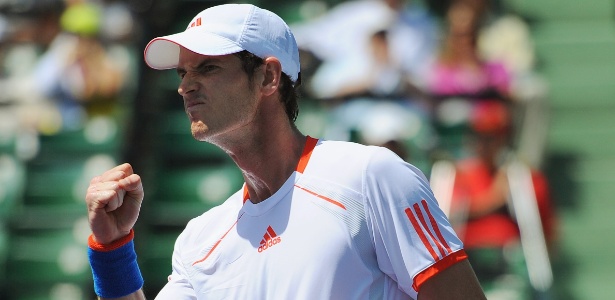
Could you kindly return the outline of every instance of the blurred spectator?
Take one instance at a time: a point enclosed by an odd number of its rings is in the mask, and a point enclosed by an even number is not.
[[[521,17],[506,9],[502,3],[489,0],[452,0],[445,16],[445,28],[444,39],[441,46],[439,58],[429,77],[430,87],[437,94],[465,93],[471,92],[498,93],[502,96],[517,100],[534,99],[544,97],[546,93],[546,85],[541,77],[536,74],[534,70],[536,59],[528,24]],[[457,77],[463,77],[469,78],[464,80]]]
[[[475,104],[472,111],[471,122],[473,152],[470,156],[457,162],[458,172],[455,188],[454,201],[458,201],[458,206],[467,206],[467,217],[469,221],[461,231],[467,247],[502,247],[518,240],[518,230],[507,208],[508,188],[505,169],[507,156],[510,150],[511,124],[511,115],[506,105],[500,102],[492,101],[482,101]],[[550,240],[553,236],[553,214],[547,181],[545,177],[537,169],[532,173],[536,196],[540,209],[546,235]]]
[[[529,27],[520,17],[510,13],[506,13],[493,19],[485,26],[481,30],[478,41],[478,47],[480,55],[488,61],[498,61],[504,64],[504,66],[514,74],[519,74],[532,72],[535,64],[535,55],[532,41],[530,36]]]
[[[5,8],[5,22],[0,45],[0,105],[0,136],[5,140],[15,140],[17,154],[24,159],[30,158],[36,154],[36,133],[52,128],[55,132],[60,118],[56,106],[39,92],[33,73],[37,65],[40,56],[47,48],[59,31],[59,19],[62,9],[61,3],[57,2],[53,5],[48,1],[42,1],[39,6],[32,7],[30,11],[13,10]]]
[[[102,113],[111,113],[128,75],[130,66],[126,61],[125,57],[118,56],[116,52],[112,52],[111,43],[115,37],[113,32],[105,32],[101,29],[107,29],[103,7],[98,3],[76,0],[68,1],[68,5],[61,18],[62,33],[58,34],[47,52],[43,55],[35,72],[35,76],[40,84],[42,90],[45,95],[56,100],[63,117],[63,127],[67,129],[80,128],[90,114]]]
[[[343,2],[316,19],[295,26],[294,30],[300,47],[316,56],[322,63],[313,76],[307,83],[314,97],[326,103],[330,121],[324,135],[327,139],[347,140],[388,147],[405,159],[415,156],[407,149],[412,139],[425,151],[430,143],[425,133],[429,131],[426,110],[423,106],[420,85],[421,74],[431,59],[437,37],[437,28],[435,19],[417,3],[397,0],[361,0]]]
[[[533,42],[530,33],[529,25],[518,15],[504,9],[501,11],[490,13],[487,21],[483,23],[479,36],[477,48],[481,57],[488,61],[498,62],[503,64],[508,71],[511,78],[510,93],[512,98],[521,101],[542,99],[546,96],[547,90],[545,80],[535,72],[536,57]],[[494,1],[488,1],[487,6],[488,4]]]
[[[387,147],[406,160],[412,159],[407,143],[412,140],[427,143],[419,138],[425,132],[426,118],[426,111],[422,105],[418,88],[414,85],[409,76],[398,65],[394,63],[391,57],[387,31],[379,30],[372,34],[370,41],[370,58],[363,63],[364,70],[357,70],[358,63],[354,64],[354,74],[360,74],[356,79],[339,88],[336,94],[330,95],[335,99],[341,99],[339,104],[330,108],[330,125],[324,137],[332,139],[352,140],[360,143]],[[327,82],[320,82],[318,75],[313,82],[316,86],[324,86]]]
[[[412,81],[419,80],[436,47],[437,27],[435,20],[418,3],[408,3],[402,0],[359,0],[342,2],[323,15],[302,24],[296,24],[293,28],[300,48],[313,54],[324,63],[316,72],[311,88],[317,98],[328,99],[342,95],[357,82],[374,82],[374,65],[380,65],[384,59],[389,67],[393,66]],[[386,50],[379,44],[386,43]],[[380,78],[379,83],[388,81]],[[393,87],[395,83],[387,83]],[[380,52],[374,56],[374,51]]]
[[[398,64],[394,61],[390,51],[389,32],[385,29],[376,31],[369,36],[368,55],[363,59],[353,59],[341,60],[339,64],[333,63],[322,66],[313,79],[312,83],[314,88],[318,90],[317,94],[335,99],[350,99],[362,97],[400,99],[412,97],[414,92],[418,90],[414,85],[409,74]],[[348,73],[347,77],[337,76],[341,73]]]
[[[119,98],[125,90],[127,79],[134,74],[129,47],[126,43],[132,31],[132,21],[129,10],[115,1],[100,1],[68,0],[64,3],[56,1],[55,10],[38,12],[31,17],[17,18],[8,48],[3,58],[3,71],[0,83],[7,92],[2,96],[3,100],[13,104],[11,108],[17,111],[18,118],[17,122],[44,134],[52,134],[64,130],[80,129],[92,114],[112,114]]]
[[[517,18],[493,14],[489,0],[452,0],[446,14],[444,36],[439,54],[427,76],[427,90],[433,97],[433,120],[439,136],[438,152],[434,156],[437,160],[439,155],[453,161],[454,177],[444,173],[439,175],[451,179],[450,210],[449,217],[465,246],[477,275],[489,299],[525,299],[532,296],[525,257],[520,245],[521,233],[518,221],[528,221],[526,213],[514,214],[509,183],[517,178],[509,178],[512,157],[520,157],[520,146],[517,142],[521,131],[515,113],[523,113],[523,119],[527,119],[527,108],[524,102],[533,91],[523,91],[531,86],[518,84],[521,79],[532,73],[533,55],[527,34],[523,30],[523,23]],[[546,177],[535,165],[528,166],[529,170],[530,194],[534,195],[539,214],[546,245],[552,245],[555,237],[555,214]],[[432,184],[439,187],[444,179],[433,175]],[[505,49],[495,44],[520,43]],[[444,195],[443,202],[448,209],[448,195]]]
[[[427,87],[429,92],[439,97],[458,96],[464,96],[472,98],[508,98],[510,92],[511,74],[502,61],[487,61],[480,53],[478,47],[479,34],[486,9],[486,0],[457,0],[452,2],[446,16],[446,31],[439,55],[429,73]]]
[[[518,284],[523,281],[525,267],[518,268],[526,263],[523,259],[510,254],[520,248],[520,232],[517,221],[528,216],[523,214],[515,215],[510,205],[509,177],[507,172],[510,150],[512,117],[507,105],[498,101],[480,101],[473,104],[470,122],[473,150],[469,156],[455,163],[456,167],[453,196],[451,203],[450,218],[464,244],[481,283],[485,286],[497,285],[499,281],[514,278]],[[555,214],[546,177],[538,169],[532,169],[531,179],[544,234],[547,245],[552,245],[555,237]]]
[[[506,101],[511,100],[511,87],[512,75],[503,62],[488,60],[482,55],[478,47],[482,29],[489,14],[489,0],[452,0],[445,14],[443,36],[439,52],[437,57],[426,74],[427,79],[426,92],[432,96],[431,108],[433,124],[438,134],[437,148],[433,153],[434,158],[445,157],[456,159],[466,156],[463,139],[472,111],[473,102],[481,100],[495,100]]]

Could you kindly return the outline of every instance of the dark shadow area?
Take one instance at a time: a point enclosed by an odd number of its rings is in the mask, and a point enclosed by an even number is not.
[[[573,177],[579,161],[579,155],[571,152],[551,152],[545,157],[544,168],[545,172],[551,186],[552,198],[557,211],[564,211],[575,210],[580,207],[579,198],[579,191],[580,187]],[[566,247],[558,247],[552,257],[552,266],[554,278],[554,285],[552,291],[552,299],[573,300],[580,299],[570,288],[571,284],[576,278],[576,267],[577,263],[567,251]]]
[[[565,248],[560,247],[557,254],[553,257],[552,266],[554,277],[554,282],[551,294],[551,299],[556,300],[580,300],[582,298],[575,294],[573,290],[570,289],[571,284],[575,279],[576,270],[575,269],[575,262],[571,260],[571,256],[567,253]]]
[[[562,152],[552,152],[554,153],[549,153],[545,159],[544,166],[545,173],[550,183],[553,201],[558,210],[569,210],[579,208],[579,187],[573,177],[579,158],[578,154]]]

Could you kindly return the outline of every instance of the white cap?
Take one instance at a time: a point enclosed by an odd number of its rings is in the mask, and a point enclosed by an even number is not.
[[[189,50],[204,55],[217,56],[235,53],[245,50],[261,58],[276,57],[281,63],[283,72],[289,76],[293,81],[297,81],[300,70],[299,53],[295,39],[287,24],[277,15],[267,10],[248,4],[226,4],[212,7],[205,10],[194,17],[184,32],[156,38],[149,42],[144,51],[145,60],[148,65],[155,69],[167,69],[176,68],[178,64],[180,47],[184,47]]]

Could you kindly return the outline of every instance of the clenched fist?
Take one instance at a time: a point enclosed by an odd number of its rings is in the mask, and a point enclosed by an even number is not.
[[[129,234],[137,220],[144,195],[143,188],[140,176],[134,173],[131,165],[127,163],[115,167],[92,179],[87,190],[86,199],[89,222],[95,241],[102,244],[108,244]]]

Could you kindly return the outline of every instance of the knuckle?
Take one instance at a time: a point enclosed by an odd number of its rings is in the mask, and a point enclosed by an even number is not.
[[[93,177],[90,181],[90,185],[92,185],[98,182],[99,182],[101,177],[100,176],[97,176]]]

